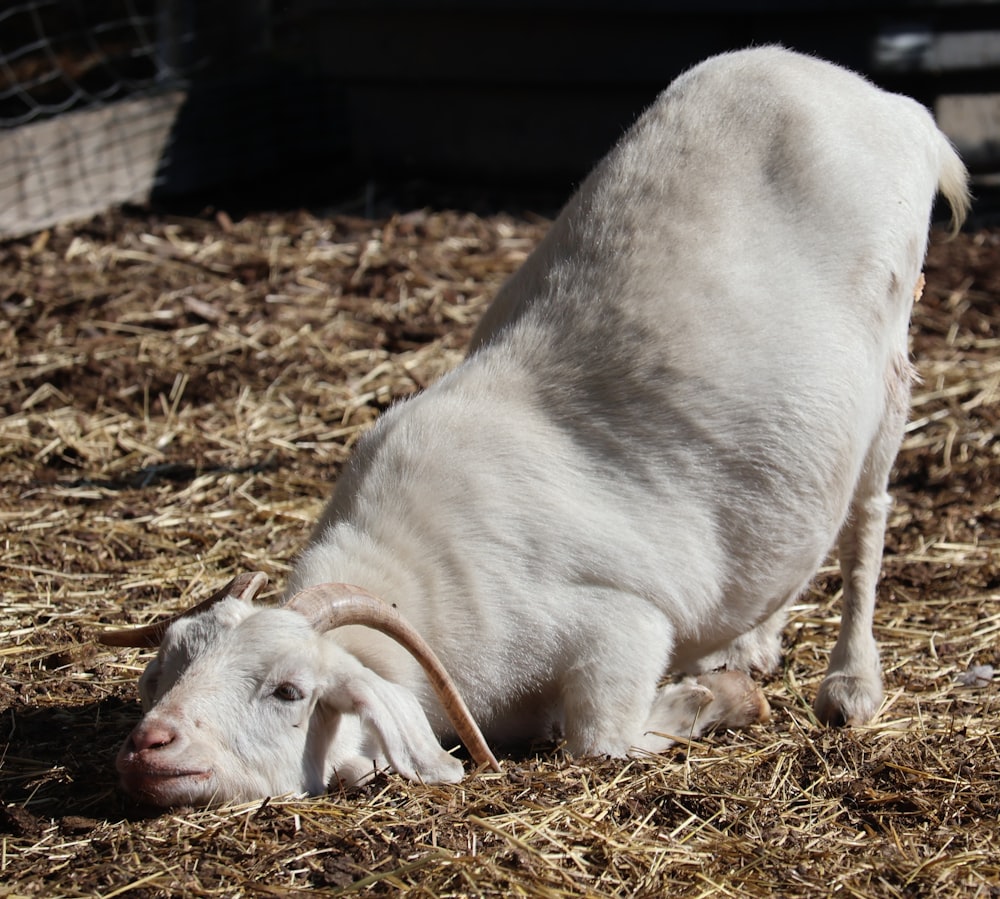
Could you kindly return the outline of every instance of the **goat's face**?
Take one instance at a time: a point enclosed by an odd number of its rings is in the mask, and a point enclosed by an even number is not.
[[[137,798],[161,806],[247,800],[287,793],[322,793],[334,775],[349,786],[371,773],[377,765],[388,763],[402,775],[431,782],[460,780],[463,765],[442,749],[417,698],[405,687],[382,678],[313,627],[305,616],[289,609],[258,607],[232,596],[195,615],[174,621],[165,633],[158,654],[139,680],[144,716],[123,744],[116,762],[125,790]]]
[[[118,755],[117,766],[127,792],[158,805],[203,804],[210,801],[248,799],[290,792],[322,790],[327,750],[337,726],[336,715],[329,714],[320,701],[331,650],[301,615],[279,609],[258,609],[237,599],[229,599],[194,617],[178,620],[168,629],[156,658],[148,666],[139,683],[145,715],[129,736]]]

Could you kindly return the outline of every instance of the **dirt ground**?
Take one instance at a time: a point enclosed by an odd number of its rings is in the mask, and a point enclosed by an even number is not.
[[[355,441],[389,403],[422,388],[458,361],[472,326],[498,285],[546,230],[542,219],[418,210],[379,221],[298,214],[182,218],[121,212],[0,246],[0,896],[289,896],[301,891],[428,896],[998,896],[1000,887],[1000,701],[988,666],[1000,667],[1000,442],[1000,232],[978,230],[947,244],[936,234],[913,327],[913,355],[922,378],[892,485],[894,498],[876,621],[888,690],[882,713],[871,726],[835,731],[817,726],[809,708],[837,631],[839,580],[832,560],[791,612],[783,670],[764,681],[773,719],[741,733],[719,733],[646,761],[573,760],[551,746],[503,759],[504,771],[444,787],[419,786],[385,775],[357,795],[274,799],[227,808],[156,811],[135,806],[117,789],[113,754],[138,717],[136,680],[149,654],[96,645],[93,629],[181,608],[245,569],[264,569],[278,590]]]

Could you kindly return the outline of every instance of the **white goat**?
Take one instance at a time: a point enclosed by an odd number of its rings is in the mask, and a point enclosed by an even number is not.
[[[468,360],[428,391],[389,410],[359,446],[291,579],[286,608],[261,608],[249,603],[261,580],[245,578],[210,608],[172,623],[141,684],[145,713],[117,761],[127,790],[160,804],[248,798],[287,791],[321,792],[335,778],[352,783],[384,763],[413,780],[456,781],[464,769],[438,742],[459,731],[480,762],[494,762],[467,719],[449,724],[447,687],[434,688],[410,652],[380,633],[354,626],[335,630],[326,593],[359,593],[344,586],[298,591],[327,582],[361,584],[393,605],[436,652],[489,739],[501,743],[560,733],[574,755],[651,753],[712,724],[740,725],[766,716],[766,702],[742,672],[776,665],[785,613],[838,538],[844,586],[842,627],[815,704],[819,718],[832,724],[864,722],[876,713],[883,695],[872,621],[886,516],[888,475],[902,435],[909,395],[908,321],[924,258],[931,205],[939,187],[959,224],[968,206],[965,169],[924,108],[830,64],[773,47],[714,57],[677,79],[584,183],[530,259],[503,287],[474,337]]]

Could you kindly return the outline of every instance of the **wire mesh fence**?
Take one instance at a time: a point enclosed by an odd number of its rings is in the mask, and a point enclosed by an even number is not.
[[[193,33],[178,26],[179,10],[173,5],[150,0],[25,0],[0,5],[0,235],[8,236],[43,227],[63,219],[88,215],[110,204],[142,198],[153,183],[184,81],[191,68],[184,65]]]
[[[29,0],[0,7],[0,128],[14,128],[74,110],[89,108],[159,88],[180,74],[169,61],[178,57],[162,34],[169,17],[157,9],[154,0],[114,0],[100,3],[59,0]]]
[[[241,172],[238,145],[228,138],[225,90],[214,95],[215,111],[203,99],[195,103],[196,131],[205,132],[205,141],[183,147],[176,137],[180,127],[190,139],[192,125],[178,120],[197,88],[202,99],[207,85],[239,77],[264,55],[271,21],[269,0],[99,0],[21,0],[0,4],[0,237],[28,232],[64,220],[86,216],[116,203],[144,200],[166,180],[177,175],[179,153],[188,169],[180,176],[192,185],[227,172]]]

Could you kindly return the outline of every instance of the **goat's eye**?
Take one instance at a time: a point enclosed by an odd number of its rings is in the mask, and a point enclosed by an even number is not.
[[[272,694],[277,698],[289,702],[298,701],[304,698],[304,694],[301,689],[291,683],[284,682],[278,685]]]

